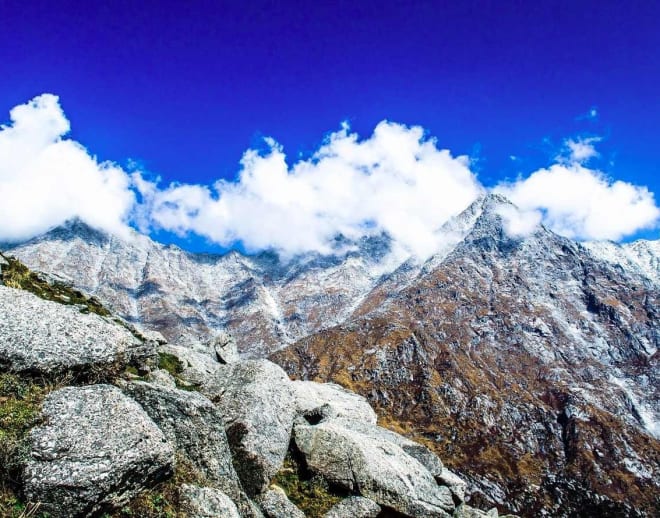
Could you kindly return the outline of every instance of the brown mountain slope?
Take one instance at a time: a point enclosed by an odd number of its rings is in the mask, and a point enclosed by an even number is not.
[[[503,231],[502,220],[491,211],[478,219],[471,233],[438,267],[401,286],[386,282],[374,290],[346,323],[310,336],[271,357],[296,377],[315,380],[333,380],[364,395],[377,407],[382,423],[422,440],[472,483],[473,502],[528,516],[654,516],[660,508],[660,442],[652,433],[659,399],[658,344],[660,297],[655,285],[594,260],[582,247],[542,229],[524,239],[512,239]]]

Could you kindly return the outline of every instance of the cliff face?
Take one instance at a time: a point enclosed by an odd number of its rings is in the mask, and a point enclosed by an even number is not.
[[[631,245],[591,244],[584,246],[558,236],[541,227],[528,236],[511,237],[506,220],[517,210],[501,197],[489,195],[441,228],[446,246],[424,264],[388,262],[388,239],[382,236],[357,243],[349,254],[329,258],[306,256],[283,265],[272,255],[246,257],[233,253],[221,257],[193,255],[137,237],[131,242],[120,241],[75,223],[11,250],[34,268],[67,277],[135,323],[162,331],[170,340],[193,342],[225,326],[236,336],[244,357],[270,356],[295,378],[337,382],[367,397],[377,410],[381,422],[421,440],[469,480],[473,503],[498,506],[525,515],[651,515],[660,506],[658,480],[660,473],[660,405],[658,359],[660,297],[657,242],[639,242]]]

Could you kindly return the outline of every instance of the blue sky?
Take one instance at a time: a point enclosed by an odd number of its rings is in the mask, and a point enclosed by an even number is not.
[[[660,4],[653,2],[529,2],[151,2],[4,2],[0,6],[4,29],[0,37],[0,118],[10,125],[9,110],[43,93],[55,93],[72,128],[67,137],[82,144],[100,160],[113,160],[129,173],[134,161],[151,181],[158,175],[162,189],[172,183],[211,185],[219,179],[236,180],[242,155],[250,148],[264,148],[263,136],[275,138],[291,162],[312,155],[330,132],[340,131],[343,120],[362,138],[368,138],[382,119],[424,128],[425,134],[437,138],[437,148],[472,157],[471,168],[483,186],[490,187],[551,165],[568,139],[601,138],[593,144],[599,155],[585,164],[619,180],[660,192],[657,151],[660,128]],[[208,240],[227,246],[227,234],[220,239],[200,226],[158,225],[149,228],[158,236],[194,249],[213,248]],[[203,237],[179,238],[156,229],[164,227]],[[627,233],[622,239],[638,236],[657,237],[655,229]]]

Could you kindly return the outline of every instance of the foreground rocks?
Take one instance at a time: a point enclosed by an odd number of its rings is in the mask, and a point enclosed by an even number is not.
[[[330,421],[314,425],[297,423],[294,434],[296,445],[304,455],[309,469],[320,474],[332,483],[371,499],[382,506],[386,506],[406,515],[421,518],[450,516],[454,509],[454,502],[449,488],[438,485],[428,470],[394,443],[385,440],[376,433],[368,434],[351,430],[347,421]]]
[[[150,516],[155,501],[164,506],[159,512],[202,518],[220,517],[275,518],[365,518],[392,515],[414,518],[446,517],[474,512],[464,505],[465,484],[425,447],[376,425],[376,415],[365,399],[337,385],[291,381],[281,368],[266,360],[240,360],[231,337],[221,333],[214,343],[185,348],[142,338],[105,318],[80,314],[75,308],[42,301],[22,291],[0,288],[0,374],[13,372],[39,374],[52,384],[55,376],[78,383],[90,382],[103,367],[112,383],[58,388],[47,395],[40,410],[42,420],[27,435],[27,458],[11,460],[23,466],[19,493],[25,496],[29,505],[53,518],[97,516]],[[0,406],[11,398],[0,394]],[[117,366],[127,369],[117,374]]]
[[[263,360],[249,360],[233,365],[220,373],[201,388],[211,397],[223,414],[225,421],[226,430],[236,469],[248,494],[257,495],[267,488],[270,481],[282,465],[289,444],[294,418],[293,394],[290,380],[281,368],[270,362]]]
[[[41,503],[40,511],[48,513],[51,517],[87,516],[107,508],[114,508],[126,503],[143,489],[171,475],[174,463],[174,450],[162,432],[136,402],[127,397],[117,388],[106,385],[83,387],[68,387],[51,393],[44,402],[43,413],[46,423],[32,431],[29,454],[24,476],[24,491],[29,501]]]

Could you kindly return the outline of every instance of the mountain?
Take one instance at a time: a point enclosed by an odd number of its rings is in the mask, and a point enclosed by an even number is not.
[[[282,264],[272,253],[249,257],[233,252],[223,256],[196,255],[155,243],[140,235],[126,242],[73,222],[10,251],[35,269],[60,275],[104,301],[131,322],[161,331],[172,342],[187,343],[205,339],[224,326],[235,335],[244,357],[269,356],[293,377],[318,381],[334,381],[365,396],[376,409],[382,423],[423,442],[469,482],[472,503],[531,516],[652,516],[660,507],[660,434],[659,325],[658,242],[642,242],[621,246],[610,243],[578,244],[540,226],[525,234],[515,233],[511,223],[524,217],[507,199],[489,194],[438,230],[444,246],[426,262],[395,261],[387,236],[375,236],[350,245],[350,252],[330,257],[307,255]]]

